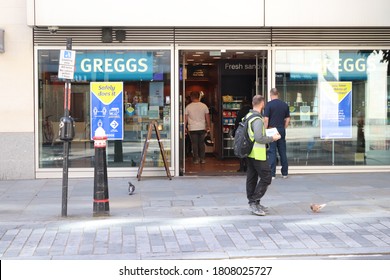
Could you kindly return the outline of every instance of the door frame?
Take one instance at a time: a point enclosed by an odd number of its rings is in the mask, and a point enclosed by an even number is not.
[[[272,47],[256,47],[244,45],[224,46],[225,45],[217,46],[197,45],[183,46],[176,44],[174,47],[174,78],[175,82],[174,89],[174,121],[175,133],[174,137],[178,141],[174,141],[175,145],[174,150],[174,164],[175,176],[185,175],[186,166],[185,165],[185,158],[179,158],[185,156],[185,141],[183,125],[184,125],[184,100],[182,100],[182,108],[180,108],[180,100],[181,96],[180,87],[180,54],[181,51],[219,51],[266,51],[267,59],[267,73],[263,73],[267,75],[267,89],[270,89],[272,84],[274,84],[274,75],[272,75]],[[269,93],[265,92],[264,94],[267,100]],[[182,139],[180,139],[180,135],[182,132]],[[181,82],[185,83],[184,80]],[[185,84],[183,84],[184,89]],[[182,149],[180,150],[181,145]]]

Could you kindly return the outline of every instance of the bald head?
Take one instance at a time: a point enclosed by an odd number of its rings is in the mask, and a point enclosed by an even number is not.
[[[279,93],[277,89],[278,88],[272,88],[270,91],[270,95],[271,99],[275,99],[279,98]]]
[[[278,90],[276,89],[278,88],[272,88],[270,91],[270,95],[273,95],[276,96],[274,95],[278,96],[279,94]]]

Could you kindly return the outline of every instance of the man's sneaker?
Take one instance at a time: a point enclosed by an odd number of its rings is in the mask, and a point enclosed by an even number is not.
[[[289,177],[287,175],[283,175],[282,177],[283,179],[287,179]]]
[[[275,175],[274,177],[273,175],[272,180],[276,179]]]
[[[193,160],[193,164],[199,164],[199,160]]]
[[[207,162],[203,159],[201,160],[200,161],[201,164],[205,164]]]
[[[250,203],[249,208],[252,213],[252,214],[260,216],[265,216],[266,214],[265,212],[258,207],[257,206],[256,204],[251,204]]]
[[[263,205],[259,204],[257,204],[258,209],[259,209],[265,212],[268,212],[269,208]]]

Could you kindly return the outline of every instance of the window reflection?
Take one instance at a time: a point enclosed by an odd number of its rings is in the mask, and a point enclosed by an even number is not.
[[[170,96],[171,92],[170,83],[171,76],[170,57],[170,50],[132,50],[114,51],[78,50],[76,56],[76,63],[75,78],[72,82],[72,89],[70,115],[75,119],[75,136],[70,145],[70,152],[69,161],[70,167],[93,167],[94,148],[91,139],[90,124],[90,82],[101,81],[123,81],[123,102],[124,118],[123,123],[124,139],[108,141],[107,151],[108,167],[135,167],[140,165],[141,154],[150,121],[154,120],[158,121],[161,136],[169,165],[170,165],[171,133],[171,109]],[[59,120],[64,115],[64,81],[57,78],[60,50],[38,50],[39,104],[39,168],[57,168],[62,167],[62,159],[63,147],[58,135]],[[164,167],[158,143],[153,133],[149,146],[144,167]]]
[[[291,125],[287,132],[288,150],[288,157],[291,165],[390,165],[390,140],[389,117],[390,112],[389,69],[388,61],[384,60],[388,51],[360,50],[276,50],[276,85],[279,90],[282,99],[290,105]]]

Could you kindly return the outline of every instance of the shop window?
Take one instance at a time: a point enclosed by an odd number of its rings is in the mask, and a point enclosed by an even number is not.
[[[288,153],[289,163],[295,165],[390,165],[390,135],[389,116],[390,108],[389,73],[388,50],[276,50],[276,86],[281,94],[281,98],[290,106],[291,124],[287,132]]]
[[[77,50],[75,76],[72,85],[70,116],[75,119],[75,136],[71,144],[69,160],[71,167],[93,167],[94,148],[91,138],[91,82],[123,82],[122,101],[123,118],[120,122],[123,126],[123,139],[109,140],[107,150],[108,167],[139,167],[142,152],[149,123],[153,120],[157,120],[160,133],[169,164],[170,164],[171,136],[171,86],[171,50],[81,50]],[[39,168],[57,168],[62,167],[62,160],[63,147],[58,135],[58,123],[64,112],[64,80],[58,79],[58,59],[60,54],[60,50],[38,50],[39,108],[38,112],[39,122]],[[144,167],[164,167],[158,143],[152,140],[149,145]]]

